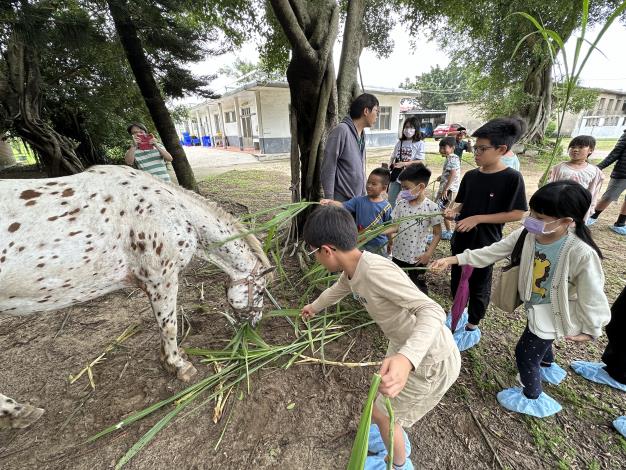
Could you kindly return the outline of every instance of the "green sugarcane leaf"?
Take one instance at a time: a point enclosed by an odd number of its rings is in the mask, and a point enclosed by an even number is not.
[[[353,444],[351,455],[347,468],[349,470],[363,470],[367,456],[369,432],[371,421],[372,411],[380,383],[382,377],[378,374],[373,374],[367,399],[362,412],[355,440]]]

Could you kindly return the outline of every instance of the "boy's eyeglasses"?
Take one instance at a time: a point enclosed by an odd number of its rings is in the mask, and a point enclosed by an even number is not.
[[[482,153],[487,149],[491,148],[495,149],[497,147],[491,146],[475,146],[473,149],[473,153],[476,154]]]
[[[307,245],[310,250],[313,250],[309,252],[307,252],[307,256],[313,256],[318,250],[319,252],[320,247],[318,247],[314,249],[309,245]]]

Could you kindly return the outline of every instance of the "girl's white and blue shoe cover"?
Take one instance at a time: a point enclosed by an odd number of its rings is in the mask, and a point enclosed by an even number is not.
[[[567,375],[567,372],[557,364],[553,362],[550,367],[540,367],[541,376],[542,380],[549,383],[554,385],[558,385],[564,380]]]

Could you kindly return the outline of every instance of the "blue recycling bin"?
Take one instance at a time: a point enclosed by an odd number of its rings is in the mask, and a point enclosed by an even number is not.
[[[189,132],[184,132],[182,133],[183,139],[183,145],[188,146],[189,146],[192,144],[190,134]]]
[[[211,145],[210,137],[208,136],[202,136],[202,146],[206,147],[210,147]]]
[[[200,144],[200,139],[196,137],[196,138],[191,139],[191,144],[194,146],[199,146]]]

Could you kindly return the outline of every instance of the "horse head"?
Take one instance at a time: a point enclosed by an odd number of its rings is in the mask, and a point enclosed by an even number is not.
[[[261,320],[265,288],[268,280],[266,276],[274,270],[275,266],[265,267],[259,259],[251,272],[246,277],[236,280],[232,280],[227,288],[227,298],[229,303],[235,314],[237,320],[241,322],[248,322],[254,327]]]

